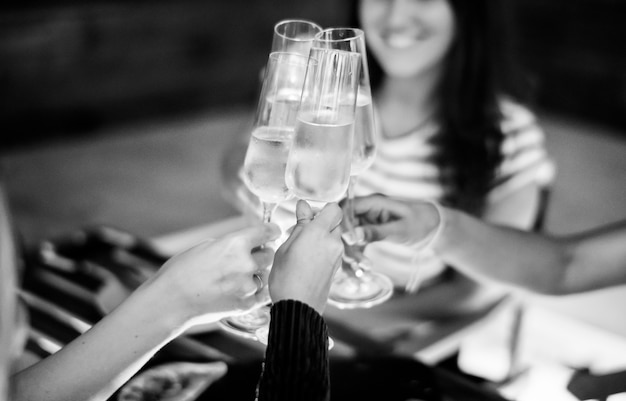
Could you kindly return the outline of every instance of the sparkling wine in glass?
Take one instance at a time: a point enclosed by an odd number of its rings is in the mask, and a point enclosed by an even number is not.
[[[272,52],[269,57],[266,72],[251,136],[244,161],[243,172],[244,182],[251,192],[258,196],[263,205],[263,222],[269,222],[276,205],[290,197],[290,191],[285,182],[285,171],[290,148],[293,140],[297,114],[307,65],[307,57],[292,53]]]
[[[287,19],[277,22],[273,28],[272,44],[270,53],[277,52],[285,52],[296,53],[308,58],[309,52],[316,34],[323,29],[317,24],[311,21],[302,19]],[[256,209],[259,205],[259,196],[251,191],[245,181],[243,159],[244,153],[238,154],[225,158],[222,168],[224,190],[227,196],[235,196],[234,200],[245,213]],[[301,91],[290,88],[286,90],[292,94],[281,95],[278,99],[285,97],[295,100],[299,106]],[[267,66],[262,67],[259,77],[259,93],[264,79]],[[275,136],[280,138],[280,134],[275,134],[259,132],[257,137],[264,138]],[[290,107],[287,101],[285,106]],[[237,150],[241,150],[238,145]],[[245,146],[244,142],[241,147]]]
[[[342,198],[346,191],[349,182],[352,153],[355,112],[360,66],[360,54],[332,49],[314,48],[310,52],[308,66],[291,150],[288,159],[286,173],[286,182],[288,187],[296,197],[316,202],[334,202]]]
[[[329,296],[329,303],[340,308],[367,308],[381,303],[389,299],[393,292],[393,283],[386,275],[371,271],[371,263],[363,254],[365,244],[357,238],[354,230],[355,220],[353,205],[354,195],[354,189],[358,179],[358,175],[371,166],[375,157],[377,136],[375,123],[366,53],[364,32],[360,29],[348,28],[331,28],[322,31],[315,36],[314,47],[343,50],[360,54],[361,65],[357,95],[350,177],[346,196],[343,240],[345,249],[342,267],[334,279]]]
[[[243,180],[248,189],[259,198],[263,207],[263,222],[269,222],[277,204],[290,198],[291,193],[285,182],[285,172],[287,160],[294,135],[294,130],[308,59],[304,56],[295,53],[273,52],[269,56],[256,115],[243,166]],[[264,305],[245,314],[229,317],[220,321],[221,326],[226,330],[245,337],[256,339],[256,330],[268,325],[270,318],[268,305]]]

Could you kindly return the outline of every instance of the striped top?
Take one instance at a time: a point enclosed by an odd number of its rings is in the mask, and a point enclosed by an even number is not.
[[[377,155],[371,167],[360,175],[355,191],[357,196],[379,193],[392,197],[407,200],[429,199],[440,201],[453,190],[444,178],[449,173],[436,164],[437,157],[441,151],[441,145],[436,144],[433,139],[439,132],[438,124],[432,122],[398,137],[392,138],[380,137],[377,144]],[[503,156],[491,190],[487,195],[487,203],[497,201],[533,182],[541,184],[551,182],[553,175],[553,166],[544,146],[544,133],[533,114],[523,106],[509,101],[502,101],[501,108],[503,117],[501,127],[504,136],[501,146]],[[374,269],[388,275],[397,287],[401,287],[410,292],[416,291],[419,284],[436,276],[443,270],[444,266],[433,254],[426,251],[418,255],[409,247],[388,242],[380,242],[367,245],[365,254],[372,260]],[[277,215],[286,209],[293,211],[296,207],[288,201]]]

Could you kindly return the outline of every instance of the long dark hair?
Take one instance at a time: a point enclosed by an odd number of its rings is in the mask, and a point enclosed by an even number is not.
[[[447,203],[475,214],[480,214],[484,207],[486,193],[490,189],[502,157],[501,148],[503,137],[500,127],[501,115],[498,100],[504,95],[519,99],[523,94],[521,76],[514,70],[510,50],[508,23],[500,0],[447,0],[455,13],[456,23],[456,37],[448,54],[439,88],[440,106],[438,117],[441,124],[441,134],[437,139],[442,146],[441,157],[438,161],[441,166],[450,167],[454,173],[449,179],[454,191],[445,198]],[[381,82],[383,73],[378,63],[369,52],[368,57],[372,86],[375,92]],[[352,23],[358,26],[358,0],[353,2],[354,18]]]

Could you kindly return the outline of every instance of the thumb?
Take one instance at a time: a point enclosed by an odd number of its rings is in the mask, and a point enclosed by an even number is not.
[[[310,206],[307,202],[303,200],[298,200],[296,207],[296,213],[297,223],[299,226],[302,222],[305,224],[309,222],[314,219],[314,214]]]
[[[305,226],[313,220],[314,214],[310,206],[306,201],[302,200],[298,200],[296,207],[296,214],[297,224],[288,230],[290,231],[289,236],[286,241],[282,244],[281,248],[285,249],[289,247],[294,240],[299,234]]]

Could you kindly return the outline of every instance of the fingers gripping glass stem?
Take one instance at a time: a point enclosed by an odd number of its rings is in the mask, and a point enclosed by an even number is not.
[[[347,198],[344,208],[344,227],[345,231],[342,237],[344,244],[344,255],[341,269],[333,280],[328,300],[329,304],[341,309],[369,308],[384,302],[390,298],[393,292],[393,283],[387,276],[372,271],[370,262],[363,253],[366,244],[362,238],[358,238],[355,229],[357,223],[353,205],[354,197],[354,187],[357,181],[357,176],[351,176],[347,194]]]

